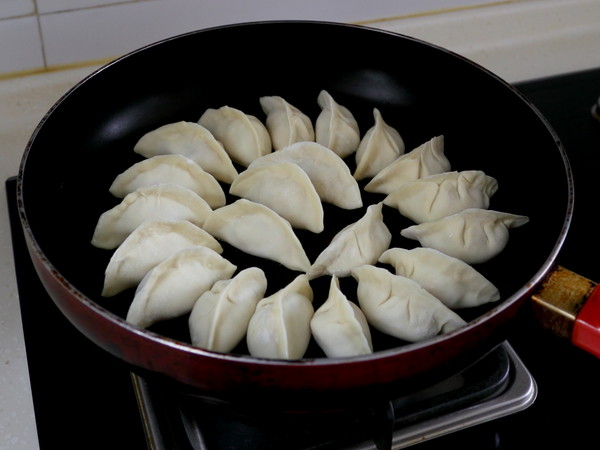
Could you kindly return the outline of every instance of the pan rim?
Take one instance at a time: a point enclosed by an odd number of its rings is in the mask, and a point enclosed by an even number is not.
[[[394,357],[427,347],[431,347],[440,342],[452,339],[456,336],[464,333],[497,316],[517,302],[525,299],[545,277],[557,261],[571,224],[574,204],[574,184],[573,175],[566,151],[556,132],[548,121],[534,105],[516,88],[485,68],[463,56],[437,45],[406,35],[362,25],[326,21],[304,20],[268,20],[227,24],[188,32],[157,41],[130,52],[106,64],[81,80],[58,99],[41,120],[33,132],[26,146],[20,165],[17,177],[17,203],[20,220],[30,245],[47,272],[66,290],[97,315],[117,326],[145,340],[151,341],[198,357],[209,358],[228,362],[234,364],[270,366],[332,366],[362,363]],[[541,266],[523,286],[482,315],[472,320],[465,326],[457,330],[419,342],[411,343],[395,348],[376,351],[368,355],[339,358],[306,358],[290,361],[261,358],[245,355],[219,353],[192,346],[191,344],[166,337],[149,330],[143,330],[130,324],[124,319],[104,308],[79,290],[67,280],[59,276],[59,271],[45,255],[30,225],[23,196],[23,186],[26,182],[26,165],[37,136],[52,113],[71,95],[91,79],[110,69],[114,65],[148,49],[186,36],[234,27],[261,26],[270,24],[310,24],[361,29],[373,32],[399,37],[431,47],[460,59],[484,72],[501,83],[521,99],[537,116],[554,139],[563,162],[568,190],[565,215],[560,232],[552,249]]]

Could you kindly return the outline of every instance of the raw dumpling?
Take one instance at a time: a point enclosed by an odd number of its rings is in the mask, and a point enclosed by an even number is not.
[[[290,269],[305,272],[310,268],[310,262],[299,240],[295,234],[289,222],[284,219],[268,207],[245,199],[240,199],[231,204],[213,211],[208,217],[203,227],[208,232],[214,236],[249,254],[275,261]]]
[[[368,192],[389,194],[399,188],[407,182],[435,174],[450,171],[451,165],[444,153],[444,136],[437,136],[409,152],[400,156],[392,163],[380,171],[364,188]]]
[[[256,357],[291,360],[299,359],[303,357],[310,341],[311,336],[310,321],[314,313],[312,302],[313,298],[313,292],[306,275],[299,275],[288,285],[272,295],[259,301],[256,310],[249,323],[247,335],[247,343],[250,354]]]
[[[368,207],[364,216],[356,222],[347,226],[335,235],[330,243],[317,258],[308,272],[310,280],[324,275],[334,275],[338,277],[349,276],[352,268],[365,264],[375,264],[382,253],[389,248],[392,235],[383,221],[382,202]]]
[[[295,164],[288,162],[280,162],[266,165],[251,167],[240,173],[231,185],[229,193],[267,206],[289,222],[293,227],[308,230],[315,233],[320,233],[324,228],[324,214],[322,204],[319,196],[309,177],[302,168]]]
[[[324,90],[319,93],[317,101],[321,108],[321,112],[317,118],[315,125],[315,131],[316,141],[334,152],[342,158],[344,158],[356,151],[360,143],[360,132],[358,124],[351,112],[346,107],[339,105],[327,91]]]
[[[141,328],[145,328],[157,322],[178,317],[190,312],[199,297],[213,286],[216,281],[231,278],[237,267],[213,250],[201,246],[184,249],[167,258],[156,266],[146,275],[137,288],[126,318],[128,322]]]
[[[501,252],[505,247],[509,238],[509,229],[518,227],[527,223],[529,219],[525,216],[491,210],[475,209],[466,210],[443,218],[439,220],[411,226],[400,231],[401,235],[410,239],[418,240],[423,247],[430,247],[461,260],[469,264],[475,264],[487,261]]]
[[[262,108],[266,116],[266,126],[269,132],[272,144],[274,150],[278,150],[294,143],[304,141],[315,141],[315,132],[310,118],[303,113],[296,107],[291,104],[281,97],[277,96],[264,96],[259,99]]]
[[[244,270],[231,279],[217,281],[210,290],[203,293],[195,303],[189,318],[189,326],[192,345],[209,350],[225,353],[231,351],[246,335],[250,319],[254,313],[257,304],[264,296],[267,286],[267,280],[263,271],[255,266]]]
[[[370,325],[384,333],[409,342],[416,342],[458,329],[467,324],[464,320],[423,288],[416,282],[408,278],[393,274],[384,269],[369,265],[365,265],[352,270],[352,275],[358,282],[357,294],[359,304]]]
[[[458,172],[449,172],[433,175],[408,182],[388,195],[382,202],[386,205],[398,209],[401,214],[416,223],[429,222],[471,208],[488,209],[491,196],[496,192],[498,185],[497,180],[481,171],[471,170]]]
[[[201,228],[187,221],[168,222],[162,221],[150,221],[143,223],[133,231],[117,249],[113,254],[106,268],[102,295],[107,297],[115,295],[128,288],[138,285],[146,274],[155,266],[166,258],[179,251],[192,246],[204,246],[210,248],[218,253],[222,253],[223,249],[217,240]]]
[[[187,220],[200,227],[212,210],[206,201],[189,189],[177,185],[167,184],[161,184],[139,189],[129,194],[116,206],[105,212],[100,216],[93,235],[92,244],[97,247],[105,249],[113,249],[119,246],[131,232],[144,222],[155,220],[174,221]]]
[[[409,278],[415,281],[450,308],[453,309],[477,306],[498,300],[500,296],[498,289],[480,273],[468,264],[456,258],[449,256],[434,249],[417,247],[413,249],[393,248],[386,251],[379,257],[379,262],[392,265],[396,274]]]
[[[226,200],[224,192],[217,180],[192,160],[182,155],[159,155],[144,160],[133,165],[116,177],[109,189],[114,196],[121,198],[140,188],[158,184],[178,184],[192,190],[205,199],[211,208],[216,208],[224,205]]]
[[[397,130],[385,123],[379,110],[376,107],[373,112],[375,122],[374,126],[367,131],[360,143],[356,153],[356,162],[357,166],[353,176],[358,180],[369,177],[373,177],[394,161],[405,152],[405,145],[401,136]]]
[[[364,314],[356,304],[348,300],[340,290],[338,278],[334,276],[331,280],[328,298],[315,312],[310,323],[313,336],[320,347],[325,353],[327,357],[347,357],[368,354],[373,352],[371,337],[369,326]]]
[[[134,147],[135,152],[147,158],[159,155],[172,154],[180,154],[191,159],[220,181],[231,183],[237,174],[236,170],[230,158],[223,147],[208,130],[197,123],[181,121],[164,125],[147,133],[138,141]]]
[[[287,161],[298,165],[306,172],[313,184],[321,200],[344,209],[353,209],[360,208],[363,204],[359,185],[350,172],[349,168],[343,160],[329,149],[315,142],[299,142],[257,159],[249,166],[251,168],[274,163]]]
[[[225,150],[233,161],[246,167],[255,159],[263,155],[271,152],[271,141],[268,130],[260,120],[235,108],[224,106],[217,109],[207,109],[200,118],[198,122],[213,134],[215,138],[223,144]]]

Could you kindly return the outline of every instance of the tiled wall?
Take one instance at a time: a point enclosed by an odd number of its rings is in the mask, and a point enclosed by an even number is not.
[[[110,59],[167,37],[197,29],[229,23],[258,20],[285,19],[311,19],[350,22],[358,22],[494,3],[490,0],[261,0],[6,0],[0,0],[0,76],[30,72]]]

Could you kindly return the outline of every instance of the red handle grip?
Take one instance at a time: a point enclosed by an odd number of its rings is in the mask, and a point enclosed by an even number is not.
[[[600,358],[600,285],[597,285],[590,295],[576,318],[571,337],[571,340],[573,344],[591,353]]]
[[[542,283],[538,291],[532,295],[532,310],[534,318],[545,328],[560,336],[569,339],[572,344],[600,358],[600,287],[597,283],[561,266],[554,266]]]

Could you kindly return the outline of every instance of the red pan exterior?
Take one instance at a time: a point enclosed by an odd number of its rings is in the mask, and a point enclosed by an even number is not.
[[[38,127],[27,148],[19,174],[18,189],[20,212],[31,257],[44,285],[59,308],[80,331],[99,346],[143,372],[172,382],[182,390],[215,400],[294,410],[336,408],[392,397],[453,373],[471,363],[502,341],[525,300],[553,265],[566,235],[573,205],[573,186],[568,162],[557,138],[544,120],[518,92],[480,67],[444,50],[407,37],[347,25],[307,22],[270,22],[212,29],[178,37],[133,53],[113,63],[84,81],[57,103]],[[149,77],[146,53],[155,59],[179,46],[188,52],[193,44],[206,43],[231,33],[235,36],[268,34],[279,36],[305,34],[340,37],[347,41],[373,39],[373,44],[382,43],[406,52],[440,60],[427,63],[439,68],[441,77],[464,77],[457,90],[473,85],[473,92],[465,92],[464,96],[477,97],[487,92],[494,103],[493,108],[511,108],[505,113],[490,113],[489,126],[496,131],[491,141],[525,121],[532,122],[512,140],[539,143],[539,149],[531,145],[534,161],[527,167],[505,174],[506,179],[524,179],[518,197],[537,198],[540,204],[527,200],[514,200],[515,213],[531,207],[533,240],[526,236],[508,252],[507,258],[525,260],[514,263],[514,268],[503,259],[501,268],[494,268],[506,281],[504,301],[472,320],[464,329],[425,342],[379,351],[370,356],[335,360],[319,358],[290,362],[262,360],[246,356],[222,355],[198,349],[178,340],[135,328],[97,302],[90,294],[97,286],[77,279],[80,272],[102,273],[104,261],[97,263],[85,253],[69,261],[68,254],[79,241],[69,245],[70,233],[60,231],[71,223],[64,215],[72,215],[86,224],[82,235],[91,237],[95,214],[105,208],[106,200],[93,198],[99,205],[88,214],[58,206],[70,180],[60,168],[63,149],[58,149],[55,163],[42,153],[69,127],[64,121],[75,119],[88,97],[90,110],[97,107],[100,87],[111,93],[116,79]],[[116,105],[114,114],[120,114],[118,125],[97,130],[91,125],[75,133],[72,141],[89,145],[81,152],[93,154],[100,141],[121,142],[131,129],[136,137],[144,129],[172,117],[159,117],[153,122],[136,122],[138,113],[125,117],[128,108]],[[151,105],[177,87],[160,85],[160,71],[153,91],[143,87],[131,95],[131,105],[141,101]],[[532,167],[538,168],[542,150],[547,168],[543,172],[552,174],[553,186],[541,188]],[[481,158],[474,165],[486,164],[488,142],[480,142],[481,151],[471,152]],[[45,185],[52,191],[53,179],[65,177],[52,194],[41,193]],[[55,210],[44,202],[44,195],[50,195],[57,202]],[[506,148],[506,157],[489,162],[490,171],[510,156]],[[49,228],[52,221],[65,222],[54,230],[44,229],[44,218]],[[436,131],[432,128],[421,132],[414,142]],[[451,115],[452,105],[443,102],[439,107]],[[360,82],[349,82],[353,89],[364,89]],[[498,204],[499,209],[510,209],[512,202]],[[541,198],[538,192],[548,192],[549,200]],[[441,128],[447,119],[443,117],[437,123]],[[90,112],[89,122],[93,123],[95,113]],[[418,83],[416,76],[406,84]],[[555,211],[549,212],[549,205],[555,205]],[[499,123],[505,116],[509,123]],[[512,113],[516,124],[510,123]]]
[[[333,362],[325,359],[306,360],[290,363],[281,363],[247,357],[229,357],[208,352],[138,330],[101,309],[68,287],[59,274],[53,273],[34,250],[33,262],[44,285],[57,305],[69,320],[84,334],[99,346],[135,367],[161,374],[181,384],[182,391],[210,399],[245,405],[251,404],[292,411],[298,411],[345,408],[359,404],[388,399],[416,389],[463,368],[490,350],[503,339],[503,327],[514,319],[525,296],[507,304],[503,310],[480,320],[469,328],[421,345],[406,346],[400,351],[387,351],[368,357]]]

